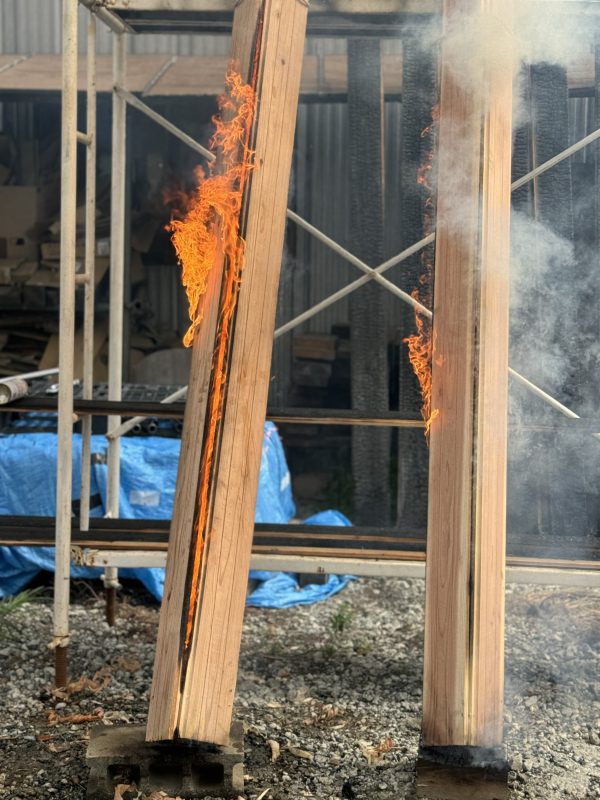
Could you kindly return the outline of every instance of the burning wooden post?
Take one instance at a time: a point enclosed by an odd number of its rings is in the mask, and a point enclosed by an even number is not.
[[[442,43],[438,161],[438,179],[431,408],[435,411],[430,433],[430,479],[427,547],[425,649],[422,744],[417,790],[430,798],[465,797],[465,785],[452,788],[456,768],[462,782],[472,769],[475,785],[469,789],[472,798],[498,798],[506,795],[506,775],[501,746],[503,741],[504,611],[506,465],[512,80],[510,4],[502,0],[444,0],[444,37]],[[482,23],[480,39],[472,30],[473,51],[464,56],[466,32]]]
[[[228,197],[222,210],[218,200],[213,235],[213,262],[204,278],[204,318],[194,332],[194,351],[170,541],[146,737],[149,742],[181,738],[225,745],[229,740],[253,529],[285,218],[285,214],[308,5],[302,0],[244,0],[236,6],[233,27],[233,60],[248,91],[237,105],[246,104],[244,114],[237,114],[238,140],[232,148],[221,136],[219,157],[232,169],[237,198]]]

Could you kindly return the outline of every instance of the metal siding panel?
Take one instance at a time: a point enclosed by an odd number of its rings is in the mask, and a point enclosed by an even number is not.
[[[318,103],[314,104],[301,104],[299,112],[297,146],[298,150],[297,201],[299,214],[344,246],[348,245],[348,231],[351,224],[349,202],[351,187],[349,183],[346,149],[347,109],[345,103]],[[358,271],[307,234],[298,231],[298,261],[306,286],[306,302],[300,307],[293,308],[296,315],[361,275]],[[385,245],[386,255],[391,256],[399,251],[398,229],[399,145],[401,114],[401,103],[386,103],[385,118],[385,147],[386,213]],[[304,328],[313,332],[328,333],[333,325],[348,323],[349,299],[344,298],[311,319]],[[395,332],[399,299],[386,292],[386,311],[390,334]],[[388,277],[396,282],[401,273],[401,265],[388,273]]]
[[[45,54],[57,54],[61,52],[61,0],[0,0],[0,53]],[[129,51],[142,54],[193,55],[223,55],[229,53],[229,37],[225,35],[217,36],[205,36],[185,34],[150,34],[142,36],[130,36]],[[98,52],[104,54],[111,53],[111,34],[104,25],[98,24]],[[85,34],[88,12],[81,6],[79,12],[79,52],[85,52]]]

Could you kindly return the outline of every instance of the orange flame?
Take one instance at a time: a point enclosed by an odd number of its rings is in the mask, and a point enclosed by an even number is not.
[[[435,348],[432,335],[431,321],[424,318],[419,312],[415,311],[416,332],[403,340],[408,346],[409,360],[418,381],[422,397],[421,413],[425,423],[425,435],[428,439],[433,420],[438,416],[440,410],[431,408],[432,376],[431,364]],[[433,148],[427,154],[424,162],[417,172],[417,182],[427,193],[425,204],[424,232],[425,236],[433,230],[433,188],[430,182],[433,168]],[[425,305],[431,305],[432,297],[433,256],[429,247],[422,252],[421,259],[424,271],[419,280],[421,287],[413,290],[412,297]],[[431,136],[435,129],[439,115],[438,107],[432,109],[432,122],[421,134],[422,139]]]
[[[214,173],[212,164],[208,175],[198,166],[196,173],[198,183],[182,219],[173,219],[169,227],[178,259],[182,267],[182,281],[187,293],[191,324],[182,342],[187,347],[191,346],[195,332],[202,319],[202,299],[206,292],[208,275],[217,260],[220,249],[226,257],[241,269],[244,252],[244,242],[239,233],[239,220],[245,184],[252,167],[252,153],[249,147],[249,136],[256,105],[256,97],[253,87],[244,83],[239,75],[230,67],[226,79],[226,91],[219,99],[220,116],[213,117],[215,132],[210,143],[211,150],[219,154],[219,173]]]
[[[417,332],[403,340],[408,345],[409,355],[409,360],[419,383],[422,399],[421,413],[425,423],[425,434],[427,438],[433,421],[438,415],[440,410],[431,408],[432,373],[431,366],[433,351],[432,335],[430,321],[426,320],[416,310],[415,319]],[[414,290],[411,295],[422,302],[418,290]]]
[[[183,219],[176,219],[171,222],[172,240],[182,267],[183,281],[188,299],[191,324],[184,338],[184,345],[190,346],[203,316],[202,302],[207,290],[208,273],[222,257],[224,261],[224,273],[221,288],[220,313],[217,329],[199,477],[199,496],[192,556],[188,573],[190,592],[185,629],[184,648],[188,647],[191,639],[199,593],[199,576],[207,532],[210,486],[219,424],[222,414],[226,384],[231,325],[236,307],[241,274],[244,264],[245,242],[240,233],[240,222],[244,193],[250,173],[254,167],[250,140],[256,108],[256,93],[252,86],[243,82],[239,74],[230,66],[226,79],[226,92],[219,100],[220,117],[214,117],[215,132],[210,142],[211,149],[218,154],[219,173],[210,172],[208,176],[197,169],[198,185]]]

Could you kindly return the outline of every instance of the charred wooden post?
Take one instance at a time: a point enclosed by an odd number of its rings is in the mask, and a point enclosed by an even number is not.
[[[351,206],[351,249],[357,256],[373,266],[383,262],[383,232],[384,222],[383,189],[383,90],[380,41],[374,38],[362,39],[348,39],[348,118]],[[372,281],[353,294],[350,301],[351,357],[351,384],[352,406],[355,410],[386,413],[389,409],[389,388],[386,323],[383,290]],[[388,429],[375,431],[356,427],[352,432],[352,464],[354,495],[354,519],[357,524],[371,524],[385,526],[389,524],[390,504],[389,473],[391,437]]]
[[[586,372],[586,343],[596,328],[595,311],[590,316],[584,303],[578,303],[578,322],[567,331],[571,315],[558,310],[552,299],[564,293],[568,284],[574,293],[591,284],[590,278],[596,268],[583,248],[572,257],[567,246],[556,246],[559,237],[567,245],[574,241],[573,162],[569,158],[533,180],[529,186],[519,189],[513,197],[513,207],[532,220],[529,226],[521,220],[520,225],[536,244],[529,273],[519,276],[519,305],[513,311],[511,322],[511,363],[519,370],[527,368],[529,377],[576,411],[587,407],[595,392],[586,385],[589,374],[596,372],[596,365]],[[573,431],[564,431],[555,436],[514,431],[510,438],[508,537],[526,532],[531,535],[576,537],[592,533],[597,519],[587,493],[589,464],[596,458],[589,449],[594,443],[585,442]],[[566,70],[558,64],[541,63],[528,67],[521,81],[531,112],[531,122],[517,132],[513,169],[521,174],[560,153],[569,144],[569,93]],[[535,398],[519,392],[514,407],[523,419],[534,418],[550,422],[554,413]],[[532,457],[539,465],[535,471],[527,469]],[[544,243],[553,241],[551,258]],[[531,342],[545,342],[544,347],[534,349]]]
[[[180,738],[225,745],[229,740],[254,522],[254,515],[269,378],[273,331],[285,222],[285,212],[308,6],[301,0],[244,0],[236,5],[233,27],[233,58],[243,79],[254,87],[257,105],[249,146],[253,152],[253,170],[244,190],[239,231],[245,242],[245,264],[235,293],[227,297],[228,265],[211,270],[205,317],[197,331],[182,441],[182,451],[170,537],[164,598],[161,613],[146,738],[150,741]],[[211,421],[204,407],[222,389],[223,405]],[[206,471],[209,427],[213,432],[210,473]],[[220,369],[205,356],[213,351],[223,353]]]
[[[430,432],[430,482],[428,516],[422,746],[417,785],[420,793],[428,797],[452,797],[448,783],[461,780],[466,766],[477,768],[482,782],[469,793],[470,798],[498,798],[506,795],[506,768],[503,764],[504,612],[507,399],[512,80],[510,52],[511,8],[502,0],[445,0],[443,6],[445,35],[442,41],[438,162],[437,223],[433,328],[432,409],[437,410]],[[468,80],[456,61],[456,33],[477,25],[485,16],[484,34],[493,26],[496,59],[472,58]],[[494,779],[487,781],[485,769],[493,771]],[[485,48],[485,43],[477,39],[476,48]]]
[[[559,399],[579,411],[582,398],[580,389],[586,346],[578,335],[565,337],[553,317],[556,313],[552,298],[563,292],[570,282],[574,287],[586,280],[583,274],[585,259],[557,258],[550,264],[537,263],[539,278],[531,294],[532,304],[535,314],[528,334],[522,333],[529,361],[531,349],[526,342],[533,336],[552,345],[552,354],[542,347],[538,365],[540,383],[550,388]],[[541,436],[536,441],[539,452],[554,452],[554,458],[542,458],[538,478],[539,533],[548,535],[581,536],[588,526],[586,502],[583,502],[586,446],[577,435],[565,432],[557,437]],[[560,65],[544,63],[531,66],[532,132],[533,162],[538,165],[563,149],[570,143],[569,120],[569,93],[566,69]],[[534,219],[570,244],[574,239],[574,216],[571,158],[537,178],[533,183]],[[585,306],[581,303],[578,308],[581,330],[585,324]],[[529,404],[533,414],[539,417],[539,404]],[[557,355],[562,367],[562,374],[555,375]],[[594,335],[598,324],[594,319],[593,325]],[[538,235],[541,246],[544,236]]]
[[[437,100],[437,54],[411,35],[403,43],[401,124],[400,141],[400,205],[397,223],[399,236],[394,251],[401,251],[432,232],[434,224],[433,198],[421,179],[434,148],[433,113]],[[427,515],[428,456],[426,441],[422,430],[398,430],[397,526],[402,530],[425,530]],[[402,340],[398,382],[399,410],[407,415],[419,413],[422,402],[418,381],[407,357],[406,343]],[[408,259],[402,267],[402,288],[409,292],[422,285],[421,281],[434,259],[434,244]],[[398,314],[401,340],[415,331],[414,310],[405,304],[398,304]],[[428,307],[432,306],[431,285],[423,288],[429,296],[421,298]]]

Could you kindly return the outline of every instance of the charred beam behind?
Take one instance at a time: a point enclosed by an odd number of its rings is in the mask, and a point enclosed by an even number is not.
[[[433,208],[427,208],[428,193],[420,180],[420,170],[425,167],[433,147],[433,126],[432,113],[437,100],[437,51],[427,47],[416,37],[407,37],[403,45],[402,84],[403,97],[401,117],[400,148],[400,207],[394,251],[401,251],[432,232]],[[398,433],[397,521],[410,526],[427,526],[428,457],[426,440],[421,431],[404,430]],[[400,352],[398,376],[399,409],[406,414],[419,412],[422,400],[417,379],[407,357],[407,346],[404,339],[415,331],[414,310],[403,304],[398,310],[400,333]],[[406,261],[402,269],[402,286],[408,292],[419,286],[428,264],[433,264],[434,248],[432,244]],[[431,297],[423,299],[431,306]]]
[[[348,121],[351,206],[350,233],[352,251],[367,264],[377,265],[383,261],[384,207],[383,176],[383,96],[381,46],[379,39],[348,39]],[[350,297],[351,383],[352,406],[356,411],[386,413],[389,408],[389,384],[387,356],[387,337],[384,296],[380,287],[371,281]],[[389,468],[391,439],[389,430],[366,431],[356,427],[352,437],[353,512],[355,520],[361,524],[369,520],[382,525],[389,524],[390,506]]]

